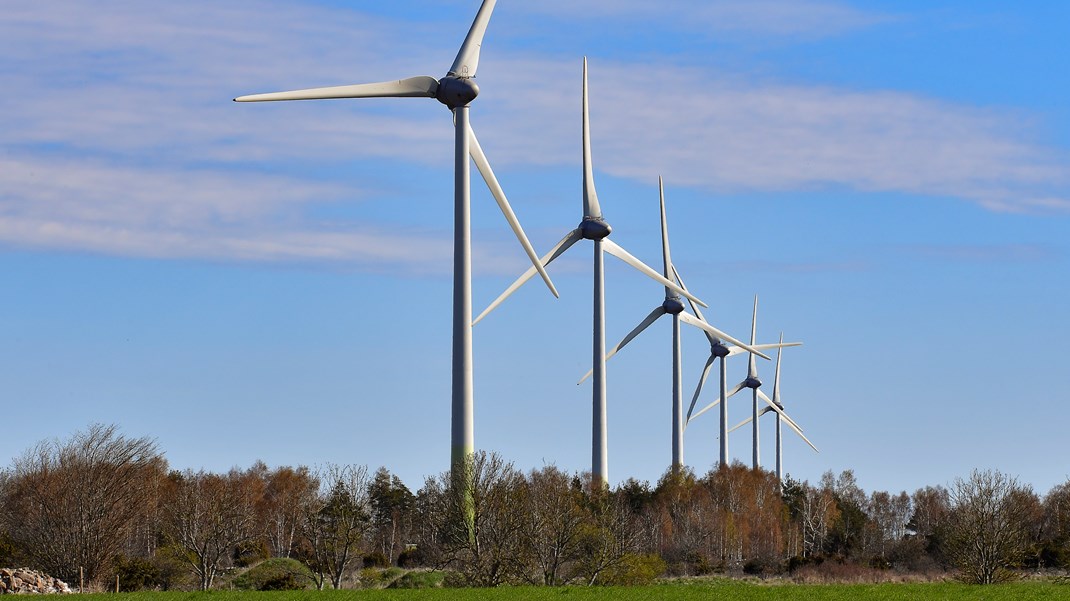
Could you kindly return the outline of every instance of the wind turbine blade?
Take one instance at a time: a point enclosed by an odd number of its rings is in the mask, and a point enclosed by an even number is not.
[[[780,409],[773,406],[774,410],[782,417],[785,419],[785,423],[816,452],[820,452],[818,448],[805,436],[800,428]]]
[[[233,100],[237,102],[250,102],[275,101],[329,99],[397,97],[435,97],[439,85],[436,79],[426,76],[421,76],[401,80],[385,82],[327,87],[240,96]]]
[[[776,349],[799,346],[803,346],[803,342],[790,342],[788,343],[770,343],[766,344],[750,345],[752,349],[761,350],[769,350]],[[729,346],[729,356],[750,352],[743,348],[736,346]]]
[[[782,349],[778,349],[774,375],[774,382],[772,399],[774,404],[780,405],[780,373]],[[783,344],[783,333],[780,333],[780,340]]]
[[[590,142],[588,89],[587,58],[584,56],[583,67],[582,106],[582,141],[583,163],[583,217],[601,219],[602,215],[595,188],[594,181]]]
[[[640,261],[621,247],[607,238],[602,239],[602,246],[605,251],[627,263],[654,280],[658,281],[662,285],[675,291],[676,293],[681,294],[706,308],[707,305],[680,287]]]
[[[474,78],[476,75],[480,54],[481,45],[497,0],[484,0],[450,70],[449,75],[468,78]]]
[[[661,218],[661,226],[663,254],[664,278],[672,280],[675,275],[670,252],[665,205],[663,178],[659,175],[660,216]],[[666,288],[666,295],[671,296],[669,288]]]
[[[472,325],[475,325],[485,317],[527,281],[536,274],[536,270],[534,266],[526,271],[509,287],[498,297],[473,321]],[[582,238],[581,230],[577,229],[571,231],[563,238],[545,255],[539,260],[543,266],[547,266],[576,242]]]
[[[693,312],[700,320],[705,321],[705,319],[699,307],[695,302],[688,298],[688,302]],[[672,265],[673,274],[683,290],[688,292],[688,290],[681,277],[675,265]],[[721,341],[710,333],[703,330],[708,339],[712,345],[719,343]]]
[[[559,297],[559,294],[531,244],[510,205],[481,147],[473,130],[469,126],[470,153],[478,169],[510,226],[533,265],[555,297]]]
[[[715,407],[720,403],[720,399],[719,399],[711,403],[695,414],[688,419],[688,421],[692,421],[711,409]]]
[[[695,391],[687,413],[687,419],[685,420],[685,424],[691,421],[692,417],[692,413],[712,366],[717,358],[716,356],[711,354],[706,363]]]
[[[683,322],[702,329],[712,335],[736,345],[740,346],[750,352],[769,360],[769,357],[760,351],[733,338],[722,331],[714,327],[707,322],[696,317],[684,311],[679,314],[679,318]]]
[[[635,328],[630,332],[614,347],[606,354],[605,359],[608,360],[621,350],[633,339],[666,312],[663,306],[658,306]],[[585,374],[577,383],[578,385],[582,383],[593,374],[593,369]]]
[[[740,382],[732,388],[726,391],[726,398],[730,398],[745,388],[745,382]]]
[[[748,418],[732,427],[727,431],[730,433],[752,422],[753,417],[748,417]],[[759,417],[773,410],[769,407],[765,407],[762,411],[759,412]]]
[[[756,342],[756,319],[758,304],[758,297],[756,293],[754,300],[754,303],[752,317],[752,325],[750,343],[753,346]],[[757,378],[757,368],[755,355],[752,353],[749,357],[748,375],[753,378]]]
[[[764,392],[759,389],[758,394],[759,398],[766,402],[769,407],[776,411],[791,425],[801,433],[802,429],[793,419],[784,412],[782,408],[771,400]]]

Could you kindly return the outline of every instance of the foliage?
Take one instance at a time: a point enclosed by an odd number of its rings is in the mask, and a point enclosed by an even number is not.
[[[233,579],[231,585],[235,588],[242,590],[264,591],[275,590],[302,590],[310,587],[312,580],[308,569],[298,561],[290,558],[272,558],[264,561],[248,569]]]
[[[253,592],[243,591],[215,591],[209,594],[168,593],[152,592],[122,594],[118,596],[101,594],[79,596],[81,601],[247,601],[550,601],[566,597],[572,601],[645,601],[651,599],[662,601],[700,601],[710,599],[732,599],[736,601],[772,601],[783,599],[798,601],[844,601],[858,599],[869,601],[899,601],[907,598],[913,601],[1034,601],[1065,598],[1066,586],[1043,582],[1020,582],[982,591],[978,587],[957,583],[820,585],[769,584],[752,584],[732,581],[684,582],[628,587],[570,587],[565,589],[544,587],[503,587],[491,589],[451,589],[336,591]]]
[[[616,563],[605,571],[602,581],[603,584],[613,586],[627,586],[648,585],[665,572],[666,568],[665,562],[657,554],[626,554]]]
[[[147,509],[156,506],[156,493],[166,465],[153,440],[146,438],[128,438],[120,434],[117,427],[94,424],[65,441],[42,441],[18,458],[2,489],[0,512],[14,546],[26,552],[34,565],[66,581],[78,582],[79,567],[83,568],[87,580],[95,580],[106,575],[111,560],[121,552],[122,546],[138,525],[148,519]]]

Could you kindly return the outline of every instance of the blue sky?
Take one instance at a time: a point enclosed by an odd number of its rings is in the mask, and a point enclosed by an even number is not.
[[[1064,369],[1070,221],[1070,56],[1063,47],[1070,8],[1063,2],[761,0],[757,1],[501,0],[485,39],[472,124],[535,248],[545,251],[580,220],[580,74],[583,55],[590,59],[592,137],[599,196],[617,242],[653,266],[660,262],[656,177],[664,175],[674,260],[715,326],[746,337],[754,294],[759,295],[758,338],[804,340],[784,354],[783,401],[821,454],[788,437],[786,471],[813,482],[826,470],[854,469],[866,489],[912,490],[990,467],[1010,472],[1043,492],[1067,478],[1068,372]],[[229,99],[247,93],[445,74],[479,2],[407,1],[39,2],[12,0],[0,16],[0,274],[0,386],[5,428],[0,457],[13,458],[39,440],[66,436],[92,422],[118,423],[126,434],[153,436],[176,468],[352,462],[388,466],[413,486],[448,466],[449,438],[452,188],[451,116],[435,101],[377,100],[235,105]],[[590,366],[590,248],[578,247],[550,269],[562,297],[555,301],[536,280],[475,329],[476,442],[527,469],[551,462],[571,471],[590,468],[590,387],[574,383]],[[669,326],[659,322],[609,363],[610,479],[657,479],[670,461]],[[525,269],[525,258],[478,178],[473,190],[476,313]],[[663,289],[611,259],[607,264],[607,331],[612,345],[661,301]],[[717,428],[712,413],[692,423],[686,433],[686,462],[702,473],[716,461]],[[685,390],[692,390],[709,350],[702,333],[685,330]],[[739,431],[729,438],[731,456],[749,462],[750,433]],[[772,421],[763,428],[763,463],[772,465]],[[749,415],[749,400],[732,400],[732,423]],[[742,379],[746,362],[737,357],[728,378]],[[772,363],[762,362],[759,373],[771,384]]]

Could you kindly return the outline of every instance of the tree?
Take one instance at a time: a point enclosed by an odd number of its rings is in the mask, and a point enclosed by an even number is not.
[[[254,473],[232,470],[226,475],[187,471],[180,473],[172,473],[171,478],[175,484],[173,495],[165,504],[165,535],[180,557],[198,577],[201,590],[208,590],[212,586],[216,576],[232,555],[237,546],[256,536],[255,515],[256,491],[261,490],[259,479]]]
[[[83,432],[77,432],[67,441],[48,441],[39,443],[16,460],[0,504],[5,515],[10,537],[17,547],[27,552],[33,562],[56,577],[76,582],[80,566],[91,581],[103,576],[113,557],[119,553],[135,525],[154,504],[155,483],[166,471],[166,462],[158,452],[154,441],[148,438],[128,438],[120,434],[116,426],[95,424]]]
[[[580,546],[580,535],[585,516],[582,505],[583,494],[578,485],[574,486],[571,478],[555,466],[551,465],[539,470],[533,470],[526,479],[521,512],[521,529],[519,534],[524,544],[524,556],[530,559],[532,566],[530,580],[550,586],[563,584],[567,577],[567,571],[579,556]]]
[[[408,533],[415,497],[409,489],[396,475],[392,475],[385,467],[380,467],[372,478],[369,494],[372,511],[372,519],[376,542],[379,550],[392,564],[398,554],[398,549],[403,543],[402,537]]]
[[[980,584],[989,584],[1011,579],[1015,576],[1011,570],[1018,566],[1028,547],[1029,543],[1025,512],[1028,508],[1022,497],[1033,492],[1018,484],[1017,480],[994,470],[979,471],[975,470],[967,480],[957,479],[950,492],[951,510],[949,515],[946,545],[949,558],[959,568],[963,581]]]
[[[371,512],[368,471],[365,466],[344,465],[328,465],[316,476],[321,485],[318,493],[308,499],[304,507],[302,525],[303,544],[301,558],[312,571],[318,588],[322,589],[329,578],[334,589],[340,589],[347,569],[355,557],[360,557],[371,522]]]
[[[299,539],[303,516],[302,510],[309,498],[316,494],[318,484],[305,466],[295,468],[284,466],[275,469],[266,474],[266,485],[263,497],[256,509],[273,557],[290,557]]]
[[[459,468],[470,478],[458,478],[456,474],[447,473],[440,476],[439,488],[444,496],[440,517],[444,519],[439,529],[439,538],[442,542],[441,564],[451,566],[463,576],[468,584],[479,586],[496,586],[512,580],[523,580],[522,541],[518,534],[522,531],[523,477],[512,464],[504,461],[498,454],[480,451],[472,455],[469,464]]]

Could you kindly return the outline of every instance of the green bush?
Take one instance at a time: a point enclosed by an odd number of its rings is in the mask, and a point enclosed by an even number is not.
[[[613,585],[630,586],[650,584],[659,576],[665,572],[667,567],[661,557],[655,554],[626,554],[620,563],[605,571],[600,582],[605,585]]]
[[[393,582],[403,575],[404,570],[393,567],[384,569],[378,568],[365,568],[360,571],[359,579],[361,588],[386,588],[391,586]]]
[[[390,561],[383,552],[376,551],[363,555],[363,567],[368,568],[384,568],[390,566]]]
[[[251,540],[236,546],[233,552],[233,561],[235,566],[240,567],[248,567],[259,563],[271,557],[269,546],[266,541],[257,539],[258,540]]]
[[[162,574],[160,568],[152,560],[134,557],[130,558],[119,555],[115,558],[113,562],[115,572],[112,578],[107,579],[109,583],[118,578],[120,592],[131,592],[146,589],[162,588]]]
[[[406,589],[417,589],[440,588],[444,586],[445,572],[430,570],[415,570],[407,572],[392,582],[387,588]]]
[[[288,558],[273,558],[260,563],[234,578],[232,585],[236,589],[261,591],[272,590],[303,590],[311,587],[311,575],[306,567],[296,560]]]

